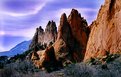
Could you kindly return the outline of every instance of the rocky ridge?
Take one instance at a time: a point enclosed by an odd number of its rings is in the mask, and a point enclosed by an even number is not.
[[[46,49],[42,51],[40,50],[36,52],[39,57],[39,59],[32,59],[36,66],[40,68],[45,67],[45,68],[52,67],[53,69],[57,69],[57,67],[62,67],[68,64],[75,62],[81,62],[83,59],[85,54],[87,41],[88,41],[89,29],[87,25],[88,25],[86,21],[83,17],[82,18],[79,12],[78,14],[78,11],[74,9],[73,8],[69,16],[68,15],[68,19],[65,13],[63,14],[62,15],[60,19],[60,26],[59,24],[57,38],[55,42],[55,43],[49,46],[48,45]],[[33,57],[36,55],[32,56]],[[58,64],[53,64],[56,63]]]
[[[36,65],[40,68],[44,67],[45,68],[52,67],[50,68],[57,69],[56,67],[62,67],[66,65],[71,63],[85,61],[92,58],[101,58],[107,55],[107,53],[109,54],[113,54],[120,53],[121,45],[120,38],[121,40],[120,24],[121,26],[119,19],[120,21],[121,15],[121,4],[120,6],[121,1],[117,0],[105,0],[105,4],[103,5],[102,5],[96,20],[89,26],[88,25],[86,21],[81,15],[77,10],[73,9],[72,10],[69,16],[67,17],[65,13],[63,14],[62,15],[60,19],[60,24],[58,28],[57,37],[57,39],[53,38],[55,40],[52,44],[47,46],[48,47],[44,49],[46,50],[38,50],[36,51],[36,55],[31,56],[33,57],[37,57],[38,55],[38,58],[34,59],[32,59],[35,64]],[[53,64],[56,62],[58,64]],[[50,24],[49,22],[48,24]],[[47,29],[46,31],[48,31]],[[49,36],[48,34],[47,36]],[[56,66],[57,65],[59,66]]]
[[[121,24],[120,19],[121,21],[121,1],[119,0],[105,0],[105,1],[104,5],[102,5],[96,20],[91,24],[91,34],[90,32],[89,40],[87,44],[86,52],[85,56],[85,60],[90,59],[91,57],[95,58],[99,58],[105,56],[107,52],[111,54],[113,54],[120,53],[121,51]]]
[[[35,47],[37,44],[41,46],[43,45],[47,45],[47,47],[50,43],[54,43],[57,37],[57,30],[56,23],[53,21],[49,21],[45,29],[45,31],[43,30],[41,26],[38,28],[37,28],[31,43],[29,47],[30,47],[30,49]],[[45,46],[44,48],[46,48]]]

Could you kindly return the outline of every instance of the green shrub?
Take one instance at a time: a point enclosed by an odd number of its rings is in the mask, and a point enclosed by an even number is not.
[[[106,57],[102,59],[104,62],[108,63],[113,61],[121,55],[117,54],[110,54],[110,51],[106,51]]]
[[[1,61],[0,63],[0,68],[1,70],[4,66],[4,65]]]

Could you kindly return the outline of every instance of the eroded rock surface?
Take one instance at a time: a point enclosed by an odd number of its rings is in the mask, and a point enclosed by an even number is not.
[[[98,15],[96,21],[93,22],[91,26],[92,26],[91,31],[89,38],[89,40],[87,44],[86,52],[85,56],[85,60],[90,59],[92,57],[101,57],[105,55],[106,53],[107,52],[115,54],[116,53],[120,53],[121,51],[121,21],[120,23],[121,17],[121,0],[105,0],[105,1],[104,5],[102,5]]]
[[[54,43],[57,37],[57,29],[56,25],[54,21],[49,21],[45,29],[45,31],[43,30],[41,26],[38,28],[37,28],[34,36],[30,45],[30,49],[35,47],[36,45],[40,45],[40,46],[44,45],[48,46],[49,44]],[[45,47],[44,46],[44,48],[45,48]]]
[[[88,37],[90,30],[90,29],[87,25],[87,24],[86,20],[82,17],[81,16],[79,12],[78,14],[78,11],[74,9],[73,8],[68,18],[67,17],[65,13],[63,14],[62,15],[60,19],[60,24],[58,28],[58,32],[57,39],[54,44],[51,45],[53,46],[49,46],[43,51],[37,51],[38,55],[42,54],[44,54],[38,57],[41,59],[37,60],[34,60],[35,65],[36,65],[41,68],[43,67],[47,68],[49,67],[47,66],[55,68],[61,67],[74,62],[81,62],[83,59],[85,54],[87,41],[88,41]],[[53,63],[57,63],[56,65]],[[52,57],[53,54],[53,59]],[[57,65],[58,65],[60,66],[56,66]],[[51,66],[50,65],[51,62]],[[38,53],[39,52],[41,53]]]

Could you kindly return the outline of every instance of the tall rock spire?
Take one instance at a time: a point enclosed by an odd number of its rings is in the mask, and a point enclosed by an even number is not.
[[[53,21],[49,21],[45,29],[44,42],[45,43],[48,45],[51,43],[54,43],[57,38],[57,30],[56,23],[52,20]]]
[[[44,31],[41,26],[38,28],[36,28],[36,31],[33,38],[31,43],[29,47],[30,49],[35,47],[38,43],[42,44],[43,40]]]
[[[64,63],[68,62],[72,63],[70,62],[81,62],[83,60],[85,53],[86,49],[86,45],[88,38],[88,36],[86,32],[87,30],[87,23],[85,19],[81,17],[81,16],[78,12],[77,10],[73,9],[71,13],[68,18],[67,18],[65,13],[62,14],[60,19],[60,23],[58,28],[58,32],[57,39],[53,45],[46,50],[46,52],[43,53],[46,54],[48,53],[45,53],[53,50],[50,49],[54,48],[53,51],[55,54],[55,57],[57,61],[62,63],[64,66]],[[50,58],[49,57],[49,55],[44,55],[45,57],[41,57],[43,61],[40,63],[42,63],[41,66],[45,60],[46,62],[45,56],[46,57]],[[51,64],[51,61],[50,62]],[[48,63],[49,65],[49,62]]]
[[[41,46],[45,44],[46,45],[48,46],[50,43],[54,43],[57,37],[57,29],[56,25],[54,21],[49,21],[45,29],[45,31],[43,30],[41,26],[38,28],[37,28],[34,36],[30,45],[30,49],[35,47],[36,44],[37,46],[37,44]]]

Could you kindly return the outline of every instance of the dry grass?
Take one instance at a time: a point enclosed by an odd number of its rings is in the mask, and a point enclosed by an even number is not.
[[[36,69],[31,63],[32,62],[22,62],[14,63],[10,64],[5,67],[3,68],[5,69],[0,69],[0,77],[121,77],[121,57],[120,57],[114,61],[104,65],[87,65],[83,63],[79,63],[73,64],[70,65],[65,68],[58,71],[50,72],[52,73],[47,73],[47,72]]]

